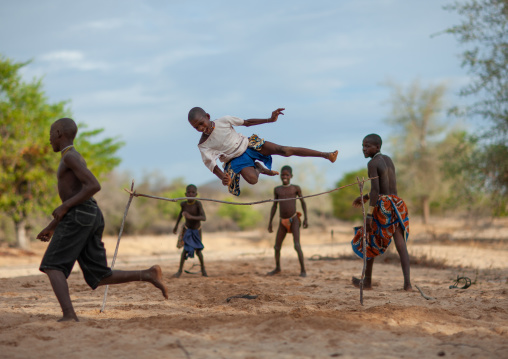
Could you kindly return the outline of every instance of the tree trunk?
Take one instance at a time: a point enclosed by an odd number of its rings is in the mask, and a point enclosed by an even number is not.
[[[17,247],[23,249],[28,250],[30,246],[29,240],[27,236],[26,229],[26,220],[20,220],[19,222],[15,222],[16,240]]]
[[[422,197],[422,208],[423,220],[423,224],[427,225],[429,223],[430,215],[430,201],[429,196],[426,196]]]

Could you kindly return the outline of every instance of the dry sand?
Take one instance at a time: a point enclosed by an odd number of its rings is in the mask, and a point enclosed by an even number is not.
[[[36,270],[46,244],[34,243],[31,254],[8,248],[0,248],[0,358],[7,358],[118,358],[374,358],[508,358],[508,246],[506,239],[488,243],[449,241],[444,245],[433,242],[409,242],[410,253],[431,262],[447,264],[446,269],[414,264],[411,269],[413,286],[417,285],[434,300],[425,300],[416,289],[411,294],[403,291],[400,265],[396,262],[386,263],[381,258],[374,266],[374,290],[364,292],[364,306],[360,305],[359,290],[350,285],[351,276],[361,274],[362,260],[309,260],[312,255],[329,256],[350,255],[350,226],[335,227],[332,241],[331,232],[304,231],[302,239],[308,278],[299,278],[299,268],[291,238],[287,238],[282,253],[282,273],[274,278],[264,274],[274,268],[272,235],[257,232],[205,234],[205,261],[209,277],[184,273],[178,280],[171,277],[178,267],[179,251],[175,248],[176,236],[122,238],[116,269],[140,269],[157,262],[161,265],[171,298],[165,301],[159,291],[145,282],[110,286],[105,314],[99,312],[105,288],[90,291],[77,267],[69,279],[71,296],[81,323],[56,323],[61,313],[47,277]],[[458,275],[470,277],[474,283],[469,289],[448,289]],[[108,255],[112,258],[117,238],[105,238]],[[257,299],[236,298],[227,303],[227,297],[242,294],[258,295]],[[196,258],[186,262],[185,269],[198,272]],[[413,238],[421,238],[423,229],[413,226]]]

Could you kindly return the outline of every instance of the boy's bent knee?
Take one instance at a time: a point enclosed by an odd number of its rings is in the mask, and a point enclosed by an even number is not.
[[[279,152],[281,156],[288,157],[291,155],[290,150],[288,146],[279,146],[278,148],[278,152]]]
[[[243,178],[247,181],[246,182],[252,185],[257,184],[258,180],[258,177],[254,176],[250,177],[252,176],[246,176]]]

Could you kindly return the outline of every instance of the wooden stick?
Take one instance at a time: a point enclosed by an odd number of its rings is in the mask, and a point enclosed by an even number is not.
[[[435,298],[425,295],[421,289],[416,285],[415,286],[419,291],[423,298],[425,298],[427,300],[435,300]]]
[[[363,186],[364,181],[365,182],[379,177],[371,177],[373,178],[364,179],[361,181],[357,178],[357,182],[343,186],[327,191],[316,194],[293,198],[277,199],[271,199],[252,202],[239,202],[223,201],[214,199],[202,198],[190,197],[168,198],[156,196],[133,192],[131,188],[131,190],[123,189],[127,192],[133,196],[138,197],[143,197],[161,200],[175,202],[186,200],[193,200],[197,199],[201,201],[207,201],[235,205],[252,205],[273,202],[277,202],[314,197],[329,193],[348,187],[358,184],[361,182]]]
[[[362,206],[363,222],[363,230],[362,243],[363,261],[363,265],[362,274],[360,282],[360,302],[363,307],[363,286],[365,277],[366,267],[366,260],[367,262],[366,253],[366,240],[367,236],[366,231],[366,217],[364,204],[363,197],[363,185],[365,181],[364,177],[363,179],[364,180],[360,182],[359,177],[357,177],[357,182],[359,186],[360,192],[360,197]]]
[[[117,242],[115,251],[112,262],[111,269],[115,268],[114,267],[118,251],[121,237],[122,235],[125,222],[130,205],[135,194],[135,191],[133,191],[134,185],[134,180],[132,180],[130,195],[129,199],[127,203],[123,218],[121,225]],[[105,308],[108,289],[109,285],[106,285],[102,306],[100,312],[104,312]]]

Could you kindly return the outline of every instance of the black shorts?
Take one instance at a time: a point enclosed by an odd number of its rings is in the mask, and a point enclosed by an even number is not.
[[[79,205],[72,208],[68,211],[56,228],[52,238],[44,255],[39,269],[43,272],[47,269],[59,270],[68,278],[77,259],[83,273],[86,283],[93,289],[97,288],[98,284],[102,279],[111,275],[112,271],[107,264],[106,252],[102,240],[102,236],[104,228],[104,221],[103,216],[95,200],[92,198]]]

